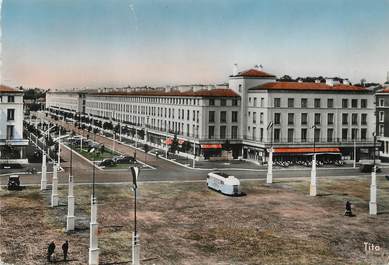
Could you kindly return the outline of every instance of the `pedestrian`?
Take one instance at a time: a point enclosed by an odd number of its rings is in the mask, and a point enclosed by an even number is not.
[[[352,216],[352,211],[351,202],[347,201],[346,204],[346,209],[344,215],[347,216]]]
[[[65,243],[63,243],[62,247],[64,259],[64,261],[67,261],[68,249],[69,247],[68,240],[66,240]]]
[[[55,242],[53,241],[48,245],[48,249],[47,258],[48,262],[51,262],[51,257],[53,254],[55,250],[56,246],[55,247]]]
[[[134,153],[134,160],[136,160],[136,150]]]

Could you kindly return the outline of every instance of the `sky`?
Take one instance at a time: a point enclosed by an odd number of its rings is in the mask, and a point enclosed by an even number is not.
[[[3,0],[2,13],[2,83],[13,86],[52,88],[90,88],[146,85],[150,86],[226,82],[232,72],[233,64],[237,63],[240,70],[251,68],[257,64],[262,64],[265,71],[280,76],[287,74],[293,76],[339,76],[358,83],[363,77],[371,82],[384,82],[389,68],[389,0],[366,1],[362,0]]]

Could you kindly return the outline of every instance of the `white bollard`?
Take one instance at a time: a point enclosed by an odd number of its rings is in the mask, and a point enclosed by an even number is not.
[[[58,205],[59,200],[58,195],[58,179],[57,172],[58,174],[57,165],[54,164],[53,169],[52,187],[51,202],[51,207],[59,206]]]
[[[46,158],[46,154],[43,154],[42,159],[42,164],[41,181],[41,190],[43,190],[47,189],[47,173]]]
[[[373,173],[372,171],[371,178],[370,193],[369,212],[370,215],[377,215],[377,194],[376,175],[376,166],[374,166]]]
[[[317,191],[316,168],[316,155],[315,153],[312,162],[311,176],[310,191],[310,196],[315,196],[317,195]]]
[[[272,172],[273,168],[273,148],[271,148],[269,155],[268,164],[267,173],[267,177],[266,182],[267,184],[271,184],[272,182],[273,176]]]
[[[98,242],[97,233],[98,229],[97,216],[97,201],[92,194],[91,199],[91,212],[90,233],[90,237],[89,258],[89,265],[98,265],[99,263],[99,253]]]
[[[132,232],[132,265],[140,265],[140,245],[139,234],[135,234],[135,232]]]
[[[75,199],[73,190],[74,186],[73,181],[73,176],[70,176],[69,174],[68,191],[68,207],[67,220],[67,224],[66,231],[73,231],[75,228],[75,222],[74,209]]]

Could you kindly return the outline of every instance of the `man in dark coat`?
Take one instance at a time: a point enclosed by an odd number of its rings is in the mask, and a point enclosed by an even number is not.
[[[55,246],[56,248],[54,241],[53,241],[49,244],[48,249],[47,258],[48,262],[51,262],[51,257],[55,250]]]
[[[347,201],[346,204],[345,216],[352,216],[352,213],[351,202]]]
[[[64,244],[62,246],[63,253],[64,257],[64,261],[67,261],[68,250],[69,246],[67,239]]]

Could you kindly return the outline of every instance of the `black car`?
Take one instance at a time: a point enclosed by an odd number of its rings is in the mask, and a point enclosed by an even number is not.
[[[8,190],[21,190],[20,181],[20,177],[18,176],[13,175],[8,178],[8,186],[7,184]]]
[[[121,164],[135,164],[137,162],[135,158],[131,156],[118,156],[113,159],[116,163]]]
[[[107,167],[111,167],[117,164],[111,159],[105,159],[98,165],[100,166]]]

